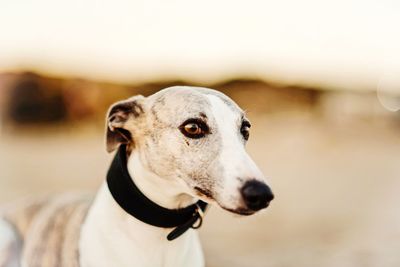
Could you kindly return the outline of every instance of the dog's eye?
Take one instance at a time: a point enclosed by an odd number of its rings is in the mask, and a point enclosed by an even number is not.
[[[198,135],[202,133],[202,130],[198,124],[194,123],[189,123],[184,126],[184,131],[185,129],[186,133],[194,135]]]
[[[190,119],[186,121],[179,127],[181,133],[190,138],[199,138],[203,137],[208,133],[209,129],[206,123],[198,119]]]
[[[242,123],[240,131],[244,139],[247,140],[249,139],[249,134],[250,134],[249,130],[251,126],[251,124],[247,121],[243,121],[243,123]]]

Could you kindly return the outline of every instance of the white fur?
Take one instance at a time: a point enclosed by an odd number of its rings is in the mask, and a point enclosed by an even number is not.
[[[212,111],[222,137],[222,149],[218,160],[224,163],[224,191],[219,194],[219,202],[224,203],[225,207],[233,209],[236,207],[241,205],[240,188],[247,180],[255,179],[266,182],[262,173],[247,153],[244,148],[242,137],[238,133],[238,128],[240,128],[241,121],[240,114],[232,112],[229,106],[222,101],[219,97],[212,95],[207,95],[210,102]]]
[[[134,151],[128,159],[128,171],[138,187],[148,198],[166,208],[173,209],[184,207],[186,207],[192,204],[196,201],[191,195],[190,190],[185,182],[181,179],[176,178],[176,177],[168,179],[161,177],[148,170],[143,166],[142,161],[138,152]]]

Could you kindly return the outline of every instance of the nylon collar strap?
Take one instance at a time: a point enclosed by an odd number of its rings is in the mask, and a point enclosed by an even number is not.
[[[183,234],[190,228],[196,229],[200,227],[202,222],[203,214],[208,204],[200,200],[194,204],[181,209],[168,209],[160,206],[149,199],[143,194],[135,184],[129,174],[127,168],[126,145],[121,145],[118,150],[107,173],[107,181],[108,187],[114,199],[124,211],[142,222],[158,227],[167,228],[175,228],[168,234],[167,238],[169,241],[173,240]]]

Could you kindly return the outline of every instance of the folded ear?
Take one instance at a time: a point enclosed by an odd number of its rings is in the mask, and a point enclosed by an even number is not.
[[[133,97],[116,103],[111,106],[108,112],[106,120],[106,146],[108,152],[112,152],[122,144],[133,144],[133,139],[131,131],[128,129],[128,125],[132,125],[130,122],[134,120],[140,116],[144,113],[143,104],[145,98],[140,95]]]

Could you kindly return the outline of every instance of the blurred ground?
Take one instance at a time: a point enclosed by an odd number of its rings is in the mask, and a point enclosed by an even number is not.
[[[400,127],[398,118],[379,108],[371,98],[339,94],[324,96],[305,93],[302,98],[292,98],[276,103],[282,96],[255,90],[248,86],[242,91],[228,91],[248,112],[253,125],[248,150],[264,172],[268,176],[276,197],[268,210],[256,216],[245,218],[234,216],[215,207],[210,210],[201,233],[208,266],[257,267],[340,267],[400,267],[400,193]],[[102,127],[97,124],[80,123],[54,126],[28,127],[12,127],[3,131],[0,141],[0,203],[9,202],[28,195],[38,195],[76,190],[94,191],[103,180],[112,156],[105,153]],[[347,107],[343,105],[350,96],[354,105]],[[275,107],[272,113],[269,107]]]

